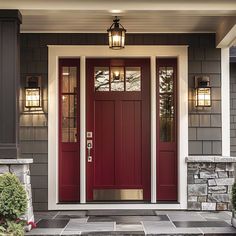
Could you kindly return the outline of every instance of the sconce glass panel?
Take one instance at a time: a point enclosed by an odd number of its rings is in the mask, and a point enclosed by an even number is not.
[[[40,107],[40,89],[39,87],[33,88],[27,88],[29,87],[25,88],[25,92],[26,102],[25,107],[30,108]]]
[[[205,88],[196,88],[196,106],[199,107],[207,107],[211,106],[211,88],[209,87]]]

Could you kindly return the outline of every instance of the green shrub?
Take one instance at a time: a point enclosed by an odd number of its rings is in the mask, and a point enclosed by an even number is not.
[[[236,183],[234,183],[232,187],[232,199],[231,202],[232,200],[233,209],[236,210]]]
[[[9,173],[5,173],[7,174],[0,175],[0,218],[4,218],[12,220],[19,218],[23,215],[25,214],[27,207],[27,196],[26,192],[24,188],[17,177],[13,174]]]

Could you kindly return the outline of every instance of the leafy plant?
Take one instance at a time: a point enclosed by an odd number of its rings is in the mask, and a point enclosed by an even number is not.
[[[24,188],[17,177],[13,174],[9,173],[7,173],[0,176],[0,216],[1,218],[14,219],[20,218],[21,216],[25,214],[27,207],[27,196],[26,192]]]
[[[24,227],[27,223],[19,218],[25,214],[27,207],[27,194],[24,188],[17,177],[13,174],[9,173],[4,173],[6,174],[0,175],[0,224],[0,236],[5,235],[20,236],[24,236]]]
[[[232,199],[231,202],[232,200],[233,209],[236,210],[236,182],[235,182],[232,187]]]

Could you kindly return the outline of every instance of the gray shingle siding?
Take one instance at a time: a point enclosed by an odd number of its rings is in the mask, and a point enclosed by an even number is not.
[[[215,48],[215,34],[128,34],[126,40],[126,45],[189,45],[188,55],[189,53],[189,102],[189,154],[212,155],[212,154],[221,155],[221,105],[220,88],[221,84],[220,79],[220,49]],[[34,209],[37,210],[47,210],[48,181],[47,170],[48,157],[47,150],[47,115],[48,61],[47,45],[66,45],[70,44],[75,45],[102,45],[107,44],[107,34],[45,34],[21,34],[21,88],[25,87],[25,77],[28,75],[42,75],[43,94],[43,102],[44,114],[38,114],[21,113],[20,122],[20,132],[21,154],[21,158],[34,158],[34,163],[31,167]],[[194,80],[194,75],[209,75],[213,93],[212,107],[199,111],[195,109],[193,96]],[[24,101],[21,95],[20,106],[22,111]]]
[[[232,63],[230,63],[230,132],[231,130],[230,134],[231,140],[230,138],[231,145],[230,143],[231,153],[232,156],[236,156],[236,62]]]

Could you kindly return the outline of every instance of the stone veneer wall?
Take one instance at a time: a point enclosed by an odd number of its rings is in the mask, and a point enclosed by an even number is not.
[[[197,157],[197,163],[194,157],[188,157],[187,160],[187,166],[188,170],[187,174],[188,184],[188,210],[219,210],[217,211],[226,210],[232,210],[231,201],[231,192],[232,186],[234,182],[234,166],[235,158],[215,157],[209,157],[209,159],[205,158],[201,161],[202,157]]]
[[[14,174],[18,177],[20,181],[23,185],[27,193],[28,207],[26,214],[22,217],[28,222],[30,221],[34,222],[34,218],[32,202],[32,195],[31,188],[30,173],[29,164],[33,162],[32,159],[26,159],[28,160],[20,159],[0,159],[0,175],[9,172]]]

